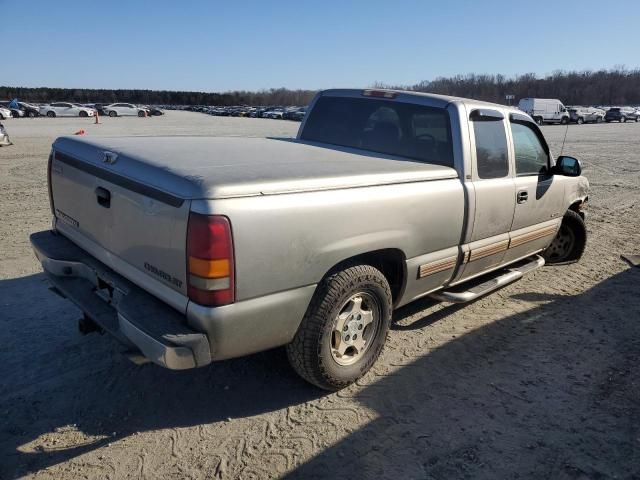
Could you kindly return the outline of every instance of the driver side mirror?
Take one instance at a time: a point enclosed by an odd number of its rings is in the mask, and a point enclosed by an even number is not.
[[[565,176],[576,177],[581,175],[582,169],[581,162],[577,159],[573,157],[567,156],[559,156],[556,162],[555,169],[554,173],[559,174]]]

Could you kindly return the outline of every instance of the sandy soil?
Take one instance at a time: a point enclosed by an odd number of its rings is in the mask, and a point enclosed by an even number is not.
[[[219,363],[197,371],[171,372],[152,365],[137,367],[120,355],[120,347],[107,336],[80,336],[75,325],[80,311],[49,292],[28,244],[28,233],[48,228],[50,221],[46,184],[46,158],[53,138],[85,128],[88,135],[145,134],[294,135],[298,124],[280,121],[212,117],[171,111],[164,118],[103,119],[103,125],[93,126],[90,119],[18,119],[5,122],[15,146],[0,149],[0,402],[0,478],[88,479],[157,478],[443,478],[640,478],[640,269],[627,266],[619,257],[621,253],[640,253],[640,123],[570,126],[564,151],[583,159],[592,186],[588,249],[580,264],[544,268],[488,297],[462,307],[420,302],[396,312],[387,348],[371,373],[358,384],[334,395],[318,391],[294,376],[281,350]],[[543,128],[555,152],[559,152],[565,127]]]

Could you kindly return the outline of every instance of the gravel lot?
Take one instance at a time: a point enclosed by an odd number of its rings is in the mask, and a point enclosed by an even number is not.
[[[640,478],[640,268],[631,268],[619,258],[622,253],[640,253],[640,123],[570,126],[564,151],[582,159],[592,186],[588,223],[590,238],[585,256],[579,264],[543,268],[500,291],[464,307],[421,302],[396,312],[388,346],[372,372],[358,384],[333,395],[312,388],[292,373],[281,350],[223,362],[196,371],[172,372],[150,365],[137,367],[119,354],[120,347],[107,336],[80,336],[75,325],[80,311],[49,292],[28,242],[28,234],[50,227],[45,164],[53,138],[85,128],[87,135],[295,135],[298,124],[283,121],[213,117],[185,112],[170,112],[162,118],[102,118],[103,125],[93,125],[91,119],[24,119],[5,122],[15,146],[0,148],[0,332],[0,478],[111,478],[353,478],[490,478]],[[565,127],[543,127],[555,153],[559,153]]]

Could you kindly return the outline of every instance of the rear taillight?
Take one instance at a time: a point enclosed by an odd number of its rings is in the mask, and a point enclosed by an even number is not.
[[[233,303],[235,299],[234,268],[234,260],[231,227],[227,217],[216,215],[204,215],[191,212],[189,218],[187,236],[187,259],[188,293],[189,298],[196,303],[208,306],[219,306]]]

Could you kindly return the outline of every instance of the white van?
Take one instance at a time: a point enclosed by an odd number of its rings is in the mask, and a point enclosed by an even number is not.
[[[539,125],[543,125],[545,123],[553,123],[568,124],[570,119],[569,113],[560,100],[556,99],[524,98],[519,101],[518,108],[531,116]]]

